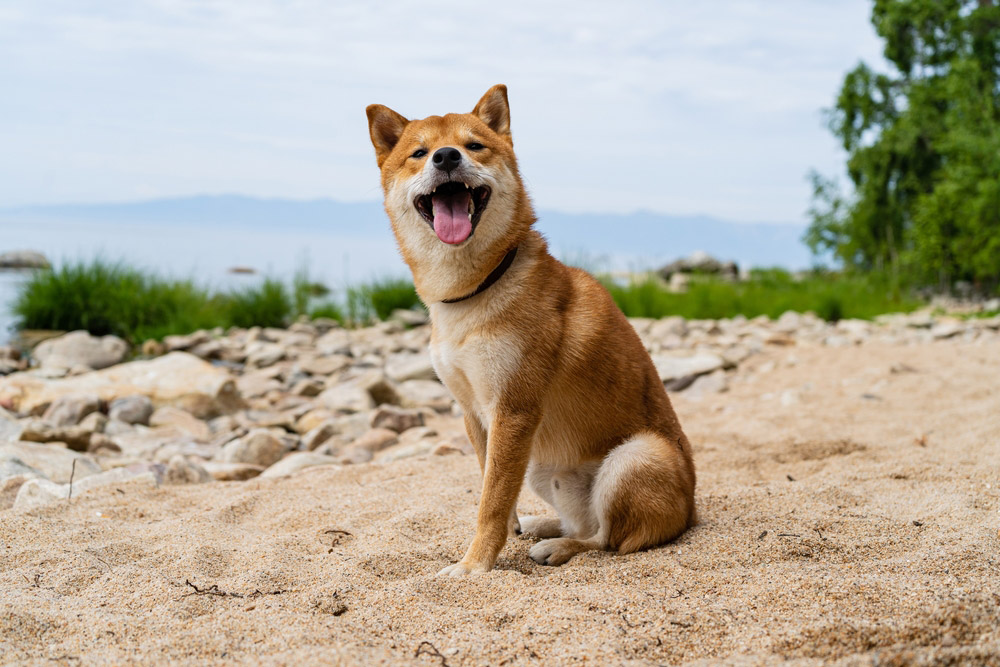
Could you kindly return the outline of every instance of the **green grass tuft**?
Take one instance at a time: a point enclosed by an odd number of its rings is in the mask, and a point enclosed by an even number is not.
[[[776,318],[786,311],[811,312],[826,320],[835,321],[846,318],[869,319],[886,312],[908,312],[924,304],[886,280],[875,277],[855,277],[829,273],[815,272],[798,279],[782,269],[752,270],[750,279],[744,282],[731,282],[709,277],[693,277],[687,291],[682,293],[672,293],[655,277],[623,286],[607,280],[602,280],[617,304],[627,316],[657,318],[676,315],[691,319],[713,319],[728,318],[740,314],[750,318],[761,315]]]

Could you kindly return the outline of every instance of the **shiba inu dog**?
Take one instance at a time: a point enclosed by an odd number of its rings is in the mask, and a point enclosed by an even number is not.
[[[530,558],[541,564],[560,565],[584,550],[612,549],[624,554],[671,540],[695,522],[695,473],[690,446],[647,351],[606,290],[586,272],[565,266],[551,256],[541,235],[532,228],[536,219],[520,176],[513,148],[506,86],[493,86],[470,112],[410,120],[381,104],[367,107],[370,135],[380,170],[386,209],[402,255],[412,271],[417,292],[428,307],[432,323],[431,353],[434,367],[463,410],[466,428],[484,476],[475,535],[463,558],[440,573],[453,576],[490,571],[512,530],[545,539],[530,548]],[[559,518],[516,516],[516,503],[524,480],[557,511]]]

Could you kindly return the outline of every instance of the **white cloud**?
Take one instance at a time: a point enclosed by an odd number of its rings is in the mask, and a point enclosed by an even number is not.
[[[840,154],[822,126],[818,109],[831,103],[844,71],[861,58],[878,58],[878,45],[867,22],[868,1],[675,2],[508,2],[502,7],[440,0],[336,3],[313,0],[133,1],[118,3],[36,0],[0,10],[1,143],[12,160],[0,160],[0,205],[55,201],[127,199],[157,193],[235,192],[271,196],[374,199],[380,196],[362,109],[377,101],[413,116],[469,109],[490,84],[502,81],[510,86],[515,137],[524,170],[539,206],[572,210],[650,209],[673,213],[706,213],[737,220],[800,221],[809,196],[804,177],[810,166],[837,170]]]

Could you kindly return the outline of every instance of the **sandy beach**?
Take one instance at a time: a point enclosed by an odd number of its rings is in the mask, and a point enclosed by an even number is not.
[[[773,347],[744,364],[726,393],[673,398],[696,452],[700,524],[671,545],[635,554],[588,553],[557,569],[536,565],[526,555],[532,540],[513,537],[490,574],[459,579],[437,579],[434,573],[460,557],[473,531],[480,482],[474,455],[423,456],[389,463],[308,468],[289,477],[154,488],[126,482],[35,509],[0,511],[0,659],[6,664],[264,663],[269,664],[422,664],[426,665],[772,663],[915,664],[1000,662],[1000,342],[967,346],[948,341],[918,345],[867,344],[855,347]],[[526,489],[518,503],[521,514],[549,511]]]

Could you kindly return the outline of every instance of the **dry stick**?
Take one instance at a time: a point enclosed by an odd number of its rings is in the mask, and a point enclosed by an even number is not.
[[[417,657],[423,654],[429,655],[440,659],[442,667],[449,667],[444,656],[439,651],[430,641],[424,640],[419,645],[413,657]]]
[[[71,472],[71,476],[69,484],[69,489],[67,501],[71,500],[73,487],[73,482],[75,474],[75,468],[77,461],[75,457],[72,462]]]

